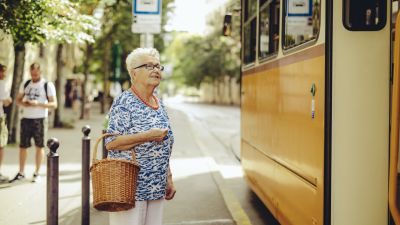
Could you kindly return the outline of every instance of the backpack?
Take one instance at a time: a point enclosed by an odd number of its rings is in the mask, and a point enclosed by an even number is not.
[[[49,100],[48,95],[48,87],[47,89],[48,85],[48,81],[46,81],[44,85],[44,87],[46,95],[47,100]],[[30,83],[31,81],[31,79],[27,80],[24,84],[24,91]]]

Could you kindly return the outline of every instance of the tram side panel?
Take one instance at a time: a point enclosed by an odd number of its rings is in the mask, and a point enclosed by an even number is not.
[[[324,60],[324,45],[319,45],[262,65],[255,69],[245,72],[241,82],[244,93],[242,97],[242,163],[248,180],[253,189],[268,207],[281,224],[322,224],[323,218],[323,190],[324,146]],[[315,97],[309,92],[314,83],[316,90]],[[312,100],[315,106],[314,118],[312,114]]]

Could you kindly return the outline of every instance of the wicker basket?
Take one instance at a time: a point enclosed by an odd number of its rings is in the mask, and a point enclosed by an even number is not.
[[[99,143],[104,137],[114,135],[112,134],[103,134],[96,142],[93,152],[92,166],[91,166],[90,170],[92,178],[93,198],[93,204],[95,209],[102,211],[114,212],[127,210],[133,208],[135,205],[135,197],[138,173],[139,171],[139,166],[136,161],[135,154],[132,154],[132,161],[120,159],[107,159],[97,160],[97,148]]]

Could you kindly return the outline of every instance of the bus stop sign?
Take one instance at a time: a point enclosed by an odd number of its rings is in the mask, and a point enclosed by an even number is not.
[[[161,33],[161,0],[133,0],[133,14],[132,33]]]

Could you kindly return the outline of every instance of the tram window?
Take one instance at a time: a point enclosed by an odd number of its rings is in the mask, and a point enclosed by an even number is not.
[[[374,31],[382,29],[386,23],[386,0],[365,0],[361,1],[357,0],[343,0],[344,9],[343,10],[343,23],[346,29],[353,31]]]
[[[251,63],[255,61],[256,51],[256,20],[255,18],[249,22],[244,28],[244,63],[247,64]]]
[[[244,40],[243,45],[243,60],[244,64],[248,64],[254,62],[256,57],[256,38],[257,10],[257,0],[245,0],[244,3],[244,14],[243,39]]]
[[[272,54],[276,53],[278,49],[279,37],[279,10],[280,0],[260,0],[260,12],[259,16],[260,20],[259,25],[259,58],[262,59],[267,57]]]
[[[257,8],[257,0],[246,0],[245,3],[245,12],[244,10],[245,14],[244,17],[245,17],[245,21],[246,21],[251,17],[256,14]]]
[[[311,40],[316,39],[319,32],[320,26],[320,0],[286,0],[283,5],[285,14],[284,18],[284,30],[283,28],[284,36],[283,46],[285,50],[286,49],[302,44]]]

